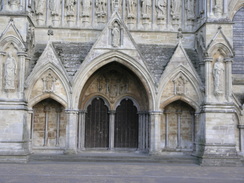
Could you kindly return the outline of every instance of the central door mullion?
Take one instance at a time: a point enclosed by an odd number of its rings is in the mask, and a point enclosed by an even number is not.
[[[115,131],[115,112],[117,111],[112,111],[112,109],[109,113],[109,148],[110,150],[114,150],[114,143],[115,141],[114,139],[115,135],[114,137]]]

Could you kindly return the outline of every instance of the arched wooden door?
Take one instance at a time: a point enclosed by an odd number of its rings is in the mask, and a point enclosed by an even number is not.
[[[108,148],[109,144],[109,118],[108,109],[103,100],[104,99],[99,98],[95,98],[87,108],[87,112],[85,122],[85,147],[88,148]]]
[[[138,118],[137,109],[133,104],[133,102],[129,99],[124,99],[124,101],[123,99],[118,107],[117,106],[115,117],[115,143],[114,147],[117,148],[137,148],[138,146]]]

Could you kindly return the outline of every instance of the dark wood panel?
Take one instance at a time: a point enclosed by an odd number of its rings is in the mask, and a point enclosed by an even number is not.
[[[86,119],[85,126],[86,124],[85,137],[85,147],[88,148],[106,148],[108,147],[109,137],[109,120],[108,109],[105,105],[104,101],[100,98],[97,98],[92,101],[91,105],[89,105],[87,109]]]
[[[138,146],[138,116],[136,107],[134,106],[132,101],[128,99],[127,101],[125,99],[121,101],[120,106],[118,106],[116,110],[115,121],[115,148],[137,148]]]

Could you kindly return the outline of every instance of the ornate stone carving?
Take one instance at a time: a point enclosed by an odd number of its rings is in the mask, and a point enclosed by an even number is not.
[[[141,0],[142,6],[142,11],[141,9],[142,13],[142,18],[149,18],[150,16],[151,2],[151,0]]]
[[[82,4],[82,8],[83,12],[82,10],[82,16],[85,17],[89,17],[90,15],[91,1],[89,0],[84,0],[80,3]]]
[[[157,19],[161,19],[159,20],[164,19],[165,19],[166,15],[166,8],[167,4],[166,0],[156,0]]]
[[[34,27],[29,26],[28,31],[27,37],[27,41],[29,45],[29,48],[33,48],[35,45],[35,32]]]
[[[97,10],[96,13],[98,17],[105,17],[107,13],[106,12],[106,7],[107,3],[106,0],[96,0],[96,6]]]
[[[60,7],[61,4],[61,1],[59,0],[50,0],[49,5],[49,7],[51,11],[51,15],[54,16],[59,16],[60,14],[61,5]]]
[[[18,10],[20,5],[20,4],[19,0],[8,0],[8,4],[9,4],[11,10]]]
[[[127,7],[127,18],[130,19],[134,19],[136,16],[136,4],[137,6],[136,0],[128,0],[126,1]]]
[[[57,80],[50,71],[43,79],[42,77],[43,83],[43,92],[55,92],[55,83]]]
[[[37,0],[39,1],[35,1],[35,11],[36,15],[43,15],[44,13],[45,7],[46,5],[46,1],[44,0]]]
[[[173,20],[179,20],[180,19],[180,15],[181,11],[180,12],[181,2],[178,0],[171,0],[171,15]]]
[[[224,68],[223,59],[220,55],[216,60],[214,66],[213,65],[213,70],[214,86],[214,94],[217,95],[221,94],[223,93],[223,89],[224,73],[225,69]]]
[[[174,86],[174,94],[177,95],[185,95],[186,93],[186,84],[188,81],[184,76],[180,74],[177,78],[173,80]]]
[[[185,0],[185,7],[187,20],[190,20],[191,21],[195,19],[194,16],[194,0]]]
[[[69,16],[74,16],[75,14],[75,8],[76,0],[66,0],[65,3],[66,11],[66,15]]]
[[[5,89],[15,89],[15,80],[17,72],[17,63],[15,59],[12,55],[13,54],[9,53],[5,63],[5,70],[4,74],[5,84]]]
[[[121,44],[121,33],[120,26],[116,20],[113,24],[112,33],[111,31],[112,35],[112,46],[115,47],[119,47]]]

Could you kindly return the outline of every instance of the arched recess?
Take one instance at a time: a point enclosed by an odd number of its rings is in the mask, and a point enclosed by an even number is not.
[[[48,97],[50,97],[58,101],[67,108],[69,108],[71,103],[71,99],[70,92],[71,88],[70,87],[69,81],[65,73],[61,71],[61,70],[51,63],[48,63],[42,67],[38,69],[37,69],[29,75],[26,81],[26,96],[28,104],[28,107],[31,109],[34,104],[38,101],[39,101]]]
[[[65,108],[63,105],[56,101],[50,98],[48,98],[36,103],[33,107],[33,117],[31,125],[31,132],[32,148],[34,152],[37,152],[45,150],[50,151],[55,150],[53,151],[64,150],[65,146],[66,138],[66,115],[64,110]]]
[[[110,63],[116,62],[122,65],[128,69],[138,78],[140,78],[139,80],[142,84],[146,91],[146,93],[149,103],[149,107],[152,111],[155,107],[155,86],[154,81],[151,76],[145,65],[140,63],[129,56],[117,51],[113,51],[102,55],[96,58],[91,62],[82,64],[79,70],[75,76],[74,81],[73,94],[73,98],[72,102],[73,102],[75,109],[77,105],[78,109],[80,104],[79,99],[83,90],[80,89],[85,87],[86,83],[88,83],[89,78],[91,78],[94,73],[104,66],[105,66]]]
[[[161,120],[162,121],[161,126],[161,140],[160,138],[161,146],[162,150],[171,151],[193,151],[194,149],[195,137],[196,132],[195,113],[195,109],[191,106],[185,102],[181,100],[177,100],[168,104],[163,108],[164,113]]]
[[[140,138],[138,141],[138,135],[139,131],[138,124],[139,123],[138,112],[143,111],[149,111],[149,103],[147,94],[146,90],[144,86],[138,77],[129,69],[123,65],[117,62],[113,62],[104,66],[96,71],[89,79],[83,88],[81,94],[79,101],[79,107],[80,111],[78,141],[78,145],[80,149],[87,149],[87,141],[91,141],[87,138],[86,131],[88,123],[87,122],[89,114],[88,115],[87,107],[90,102],[94,100],[98,97],[104,101],[104,105],[108,107],[109,111],[106,111],[104,115],[108,115],[109,112],[109,149],[120,148],[132,148],[132,145],[135,150],[140,142]],[[119,145],[115,144],[116,130],[115,123],[122,118],[121,115],[120,105],[124,98],[127,101],[132,101],[130,107],[134,109],[133,111],[129,111],[124,108],[123,109],[129,117],[130,118],[126,118],[125,122],[129,122],[133,117],[134,127],[131,133],[133,133],[135,142],[133,144],[129,144],[124,140],[123,145]],[[148,127],[146,132],[145,128],[141,128],[141,131],[144,131],[145,136],[143,137],[148,139]],[[149,118],[147,113],[147,117],[144,117],[142,121],[148,124]],[[95,128],[92,133],[97,133]],[[120,118],[114,119],[119,116]],[[148,140],[147,142],[147,148],[148,146]],[[135,103],[137,107],[134,106]],[[145,114],[146,112],[142,113]]]

